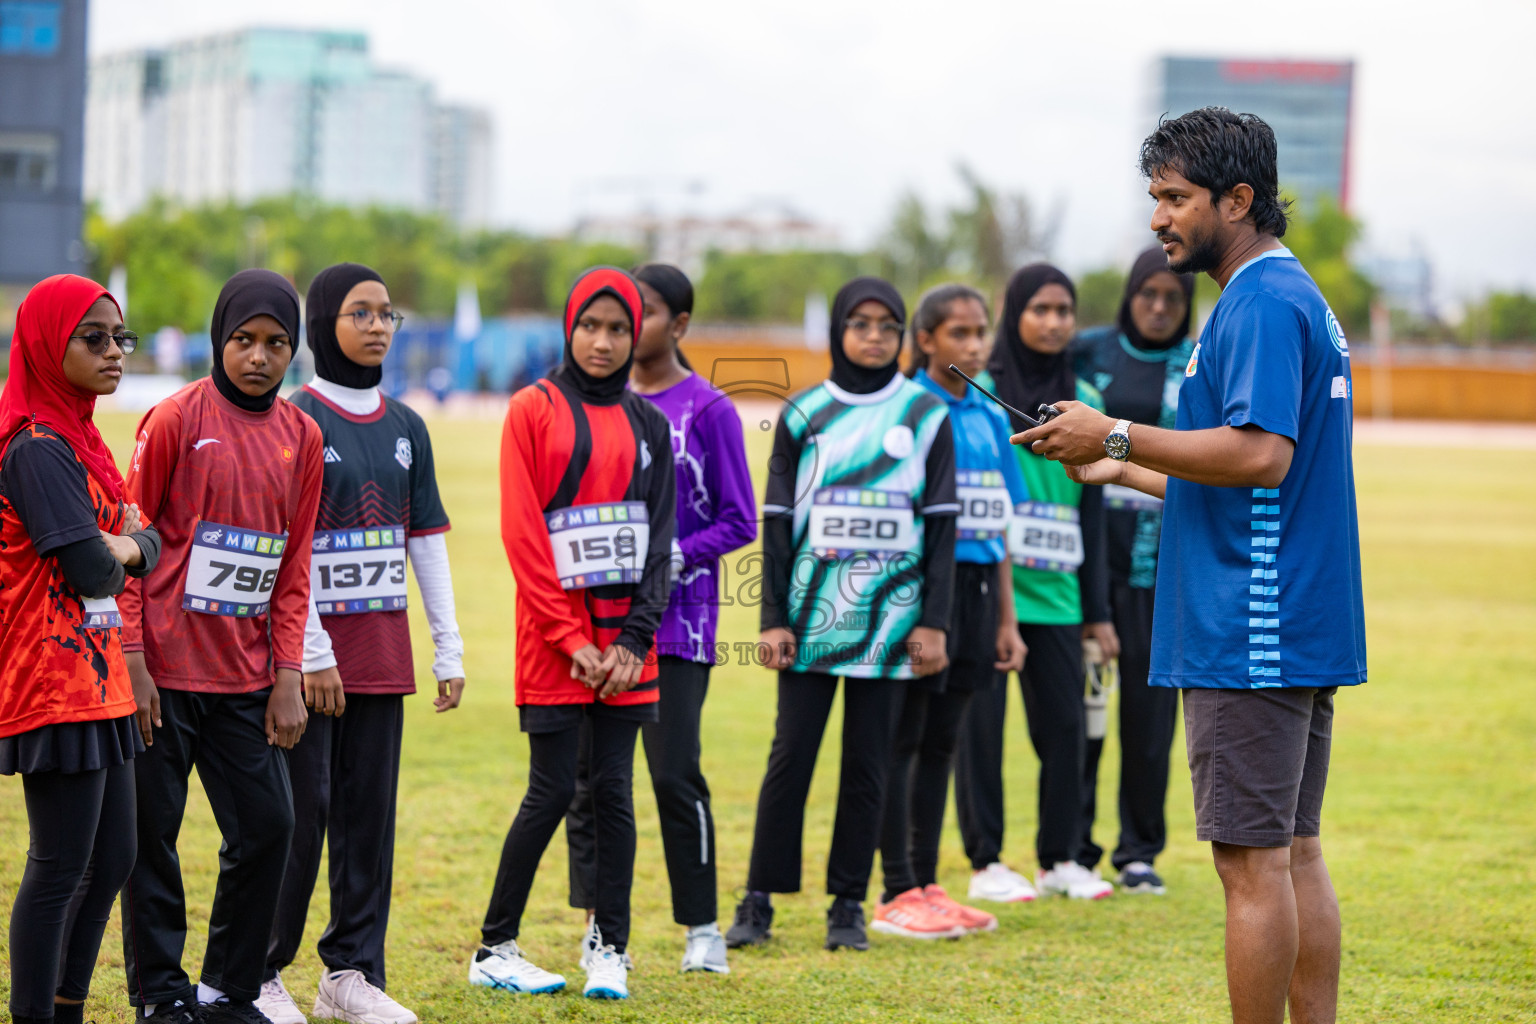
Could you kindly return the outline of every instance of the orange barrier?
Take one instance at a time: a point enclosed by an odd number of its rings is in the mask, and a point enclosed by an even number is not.
[[[1536,362],[1488,361],[1474,352],[1454,353],[1438,358],[1404,355],[1382,376],[1382,367],[1360,353],[1353,362],[1354,406],[1357,417],[1374,416],[1379,408],[1395,419],[1506,422],[1536,422]],[[815,385],[826,378],[831,362],[826,350],[809,350],[792,331],[713,332],[708,330],[686,336],[682,348],[696,369],[727,391],[747,389],[791,394]]]
[[[1381,366],[1363,362],[1352,366],[1355,412],[1357,417],[1373,417],[1379,410],[1394,419],[1482,421],[1493,422],[1536,422],[1536,368],[1415,363],[1393,364],[1384,376]]]

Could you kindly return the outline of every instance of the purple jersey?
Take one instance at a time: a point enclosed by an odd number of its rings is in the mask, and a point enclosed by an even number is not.
[[[679,580],[656,634],[656,654],[707,663],[714,662],[719,590],[719,558],[753,540],[757,534],[756,513],[740,418],[731,400],[696,373],[666,390],[646,397],[663,412],[669,423],[677,482],[676,538],[685,562]]]

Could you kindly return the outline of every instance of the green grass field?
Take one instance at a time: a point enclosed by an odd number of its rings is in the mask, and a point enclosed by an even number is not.
[[[808,815],[804,894],[779,898],[774,941],[765,949],[733,953],[731,976],[680,976],[681,930],[672,923],[654,807],[641,756],[635,785],[640,838],[634,895],[632,998],[621,1005],[582,1000],[575,959],[582,915],[565,907],[565,854],[559,837],[546,856],[521,941],[540,965],[566,974],[577,990],[553,997],[511,997],[469,987],[464,980],[505,831],[523,791],[527,745],[518,731],[511,678],[513,582],[497,536],[496,423],[440,420],[431,423],[441,482],[455,528],[449,535],[469,681],[462,710],[435,716],[426,692],[410,700],[402,777],[390,960],[390,992],[427,1021],[581,1020],[668,1021],[1214,1021],[1226,1019],[1221,892],[1205,846],[1194,841],[1190,793],[1181,740],[1176,740],[1168,806],[1171,844],[1159,865],[1170,886],[1166,898],[1118,895],[1096,905],[1055,901],[1002,909],[999,931],[957,942],[921,944],[876,935],[868,954],[824,953],[822,877],[836,783],[836,719],[830,727]],[[1356,453],[1373,682],[1339,696],[1324,838],[1345,921],[1341,1021],[1536,1021],[1536,651],[1536,453],[1362,446]],[[733,665],[716,669],[704,726],[704,758],[717,816],[722,918],[728,921],[748,858],[755,799],[771,735],[775,689],[769,672]],[[206,804],[196,791],[181,844],[192,923],[186,962],[196,978],[217,862],[218,837]],[[1009,859],[1024,869],[1032,843],[1035,769],[1015,691],[1008,727]],[[23,869],[27,835],[19,779],[0,780],[0,898],[8,909]],[[116,916],[107,935],[86,1016],[100,1022],[129,1020]],[[313,995],[319,966],[312,949],[326,919],[323,881],[311,909],[307,951],[285,976],[303,1006]],[[943,850],[941,881],[962,897],[968,873],[953,828]],[[1102,775],[1100,842],[1114,839],[1114,742]],[[755,610],[738,606],[725,612],[722,640],[755,639]],[[103,416],[109,439],[126,457],[133,420]],[[431,646],[417,616],[417,676],[430,689]],[[766,463],[767,434],[750,434],[754,468]]]

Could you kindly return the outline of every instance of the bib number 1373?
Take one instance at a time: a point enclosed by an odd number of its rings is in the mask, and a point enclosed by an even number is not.
[[[317,530],[312,541],[311,586],[318,614],[337,615],[402,610],[407,607],[406,558],[406,534],[403,526],[390,526],[337,530]]]
[[[184,589],[183,609],[198,613],[237,617],[248,617],[266,614],[287,541],[287,534],[271,534],[200,520],[193,533]]]

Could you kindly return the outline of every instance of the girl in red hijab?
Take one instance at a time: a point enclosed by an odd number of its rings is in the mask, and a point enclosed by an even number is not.
[[[30,831],[28,860],[10,921],[11,1015],[18,1024],[79,1022],[109,911],[134,862],[136,845],[133,758],[137,750],[136,707],[124,660],[116,601],[127,576],[142,576],[155,566],[160,548],[159,534],[122,500],[123,480],[92,418],[97,396],[114,393],[137,337],[124,330],[120,308],[100,285],[75,275],[59,275],[35,285],[19,308],[7,380],[0,398],[0,774],[22,774]]]

